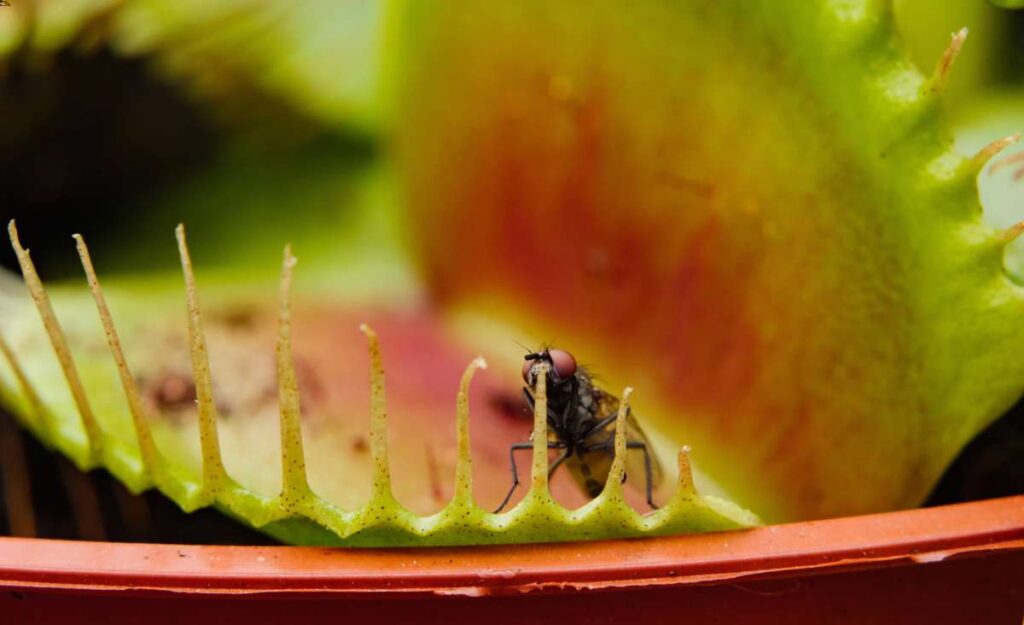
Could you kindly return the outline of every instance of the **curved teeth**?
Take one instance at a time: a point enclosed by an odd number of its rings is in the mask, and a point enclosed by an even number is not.
[[[457,401],[457,453],[455,487],[455,492],[450,505],[466,508],[471,508],[473,504],[472,481],[472,462],[470,450],[469,425],[469,386],[476,371],[487,368],[487,362],[481,357],[477,357],[467,367],[460,381],[460,386]]]
[[[213,394],[207,346],[202,324],[202,318],[192,264],[186,241],[184,225],[179,224],[175,231],[185,284],[189,323],[189,340],[199,417],[200,442],[202,453],[202,480],[199,506],[208,505],[214,501],[222,488],[227,477],[221,454],[216,419],[216,411]]]
[[[52,347],[57,358],[79,414],[86,436],[87,448],[82,455],[75,459],[82,469],[92,469],[102,462],[103,440],[99,425],[90,405],[64,333],[57,318],[27,249],[23,248],[20,242],[15,222],[11,220],[8,227],[9,236],[23,274],[24,280],[39,313]]]
[[[1002,231],[999,236],[1002,242],[1008,243],[1014,240],[1024,232],[1024,221],[1020,221]]]
[[[299,391],[292,352],[291,337],[290,294],[293,273],[297,260],[292,254],[290,244],[284,248],[280,290],[279,328],[276,352],[280,422],[282,473],[282,491],[279,498],[283,510],[296,510],[311,493],[307,478],[302,436]]]
[[[104,329],[109,349],[116,364],[121,384],[124,391],[140,451],[143,468],[147,478],[155,480],[157,484],[164,482],[163,461],[153,439],[148,422],[143,412],[141,400],[135,380],[131,373],[124,355],[119,338],[92,262],[86,243],[81,235],[73,234],[77,249]]]
[[[972,157],[971,161],[979,170],[994,157],[1008,147],[1020,141],[1021,137],[1021,132],[1017,132],[1005,137],[992,141],[980,150]],[[1011,164],[1010,160],[1018,157],[1024,159],[1024,156],[1017,154],[1003,159],[993,165],[989,171],[990,175],[996,173],[1005,166]]]
[[[969,31],[968,27],[964,27],[952,34],[950,43],[940,58],[929,82],[929,90],[934,93],[940,92],[944,90],[946,86],[954,64],[961,51]]]

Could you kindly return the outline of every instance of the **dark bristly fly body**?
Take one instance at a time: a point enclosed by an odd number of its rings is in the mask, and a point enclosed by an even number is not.
[[[548,448],[562,451],[549,468],[549,478],[563,463],[583,492],[596,498],[602,491],[610,471],[613,458],[616,418],[620,403],[618,398],[594,386],[592,378],[585,368],[577,365],[575,358],[566,350],[546,348],[526,355],[522,371],[526,385],[522,391],[531,410],[535,404],[534,395],[540,363],[547,363],[547,408]],[[627,413],[627,450],[640,452],[627,459],[626,476],[643,470],[647,503],[657,509],[651,494],[661,480],[661,468],[651,451],[650,443],[632,415]],[[513,483],[509,491],[495,512],[500,512],[507,504],[519,483],[514,452],[533,448],[531,441],[512,444],[509,451]],[[642,457],[642,466],[636,463]]]

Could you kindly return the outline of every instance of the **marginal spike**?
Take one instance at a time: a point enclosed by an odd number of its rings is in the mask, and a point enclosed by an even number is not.
[[[39,396],[29,381],[20,363],[16,358],[13,351],[0,333],[0,351],[8,362],[28,402],[33,415],[33,426],[39,431],[41,440],[50,440],[50,435],[54,428],[50,421]]]
[[[929,90],[932,92],[940,92],[946,87],[953,65],[961,50],[969,31],[968,27],[964,27],[952,34],[950,43],[941,57],[937,65],[929,82]]]
[[[116,364],[135,430],[144,470],[150,478],[157,478],[162,468],[162,459],[154,443],[147,419],[142,408],[142,404],[138,390],[123,353],[122,347],[90,256],[86,243],[81,235],[74,233],[73,238],[76,242],[76,247],[103,326],[109,348]]]
[[[479,369],[487,369],[487,362],[481,357],[477,357],[468,365],[461,378],[457,401],[457,458],[454,496],[452,500],[453,505],[466,506],[471,506],[473,502],[472,483],[472,462],[470,448],[469,425],[469,387],[475,372]]]
[[[279,402],[282,468],[282,482],[281,505],[286,509],[291,510],[298,506],[311,492],[307,478],[303,447],[299,391],[292,352],[290,306],[290,292],[293,273],[297,260],[292,254],[290,244],[285,247],[281,277],[280,294],[279,329],[276,350]]]
[[[689,445],[685,445],[680,448],[677,459],[678,473],[677,496],[693,496],[697,495],[697,491],[693,477],[689,456],[691,449]]]
[[[202,455],[202,485],[201,504],[212,501],[224,485],[227,477],[220,450],[207,347],[202,327],[202,320],[194,274],[185,236],[184,226],[180,223],[175,231],[185,284],[189,319],[189,343],[198,405],[200,440]]]
[[[980,170],[991,159],[1008,147],[1018,142],[1021,138],[1021,133],[1017,132],[991,142],[981,149],[971,160],[976,169]],[[1024,159],[1024,153],[1020,153],[1002,159],[993,165],[989,171],[989,175],[994,174],[1004,167],[1012,163],[1011,158]]]
[[[371,417],[370,438],[371,458],[373,465],[373,475],[371,501],[393,500],[388,453],[388,434],[385,380],[378,336],[367,324],[361,324],[360,329],[368,339],[370,358],[371,398]]]
[[[537,372],[537,380],[534,391],[534,423],[531,437],[533,444],[532,469],[531,476],[532,483],[528,497],[521,500],[520,505],[531,497],[537,497],[543,499],[549,499],[548,482],[548,458],[547,409],[547,379],[548,365],[540,361]]]
[[[608,493],[608,497],[621,498],[622,494],[622,485],[625,473],[625,465],[627,449],[627,431],[626,420],[629,410],[629,400],[633,391],[632,387],[626,387],[623,392],[616,417],[616,424],[614,436],[614,456],[605,486],[603,491]]]
[[[14,220],[10,220],[8,228],[9,236],[23,274],[24,279],[41,318],[52,347],[56,355],[78,411],[86,434],[88,447],[83,464],[86,468],[95,467],[102,459],[102,433],[88,400],[65,336],[29,254],[21,245]]]
[[[999,240],[1004,243],[1009,243],[1013,241],[1023,233],[1024,233],[1024,221],[1021,221],[1003,230],[999,235]]]

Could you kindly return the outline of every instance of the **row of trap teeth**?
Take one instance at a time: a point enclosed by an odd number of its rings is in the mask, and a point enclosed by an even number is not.
[[[70,348],[27,250],[22,247],[13,220],[8,229],[25,281],[62,370],[84,428],[86,448],[70,449],[56,428],[59,417],[47,411],[12,351],[0,336],[0,345],[33,415],[24,416],[24,424],[77,460],[82,469],[105,467],[137,491],[155,486],[187,511],[212,505],[258,528],[292,542],[357,545],[446,545],[530,542],[665,534],[736,528],[758,523],[755,516],[728,502],[695,492],[686,448],[680,451],[678,488],[668,504],[642,517],[624,501],[622,488],[626,443],[624,422],[632,389],[625,389],[617,418],[614,461],[602,495],[577,510],[567,510],[553,501],[548,490],[547,403],[545,382],[538,383],[534,415],[532,472],[529,491],[515,508],[499,515],[482,510],[473,501],[469,432],[468,388],[476,370],[487,366],[481,357],[470,363],[462,377],[457,399],[457,463],[454,495],[444,509],[430,516],[417,516],[400,505],[393,496],[389,471],[384,373],[376,333],[366,325],[360,326],[368,339],[371,364],[371,407],[370,448],[373,470],[371,498],[359,511],[342,510],[314,493],[307,479],[300,420],[300,401],[291,346],[290,291],[296,259],[286,246],[281,276],[279,318],[276,351],[281,441],[282,489],[278,497],[262,497],[240,484],[227,473],[221,457],[208,356],[194,274],[182,225],[176,231],[186,290],[190,349],[197,398],[202,469],[198,482],[173,473],[155,443],[142,404],[84,240],[77,234],[74,238],[127,401],[139,450],[131,470],[125,470],[124,451],[103,431],[94,414],[75,365]]]

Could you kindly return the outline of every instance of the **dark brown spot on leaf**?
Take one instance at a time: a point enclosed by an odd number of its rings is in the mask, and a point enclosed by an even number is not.
[[[144,386],[144,399],[155,409],[161,413],[178,411],[189,408],[195,405],[196,397],[196,388],[191,375],[178,372],[168,372],[162,374]]]
[[[360,435],[352,436],[351,443],[351,448],[354,452],[361,453],[365,453],[369,450],[368,443],[366,437]]]

